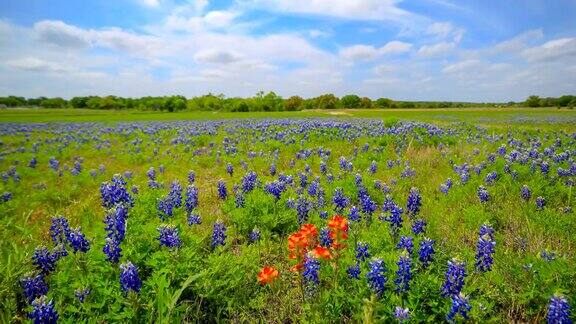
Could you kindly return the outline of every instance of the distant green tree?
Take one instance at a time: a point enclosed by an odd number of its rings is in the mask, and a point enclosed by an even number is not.
[[[360,108],[365,109],[371,109],[373,107],[373,103],[371,99],[367,97],[362,97],[360,101]]]
[[[301,110],[304,102],[303,98],[302,98],[298,96],[293,96],[284,101],[284,110],[289,111],[294,111]]]
[[[360,97],[356,95],[351,94],[349,95],[343,96],[340,100],[340,102],[343,108],[348,109],[355,109],[360,108],[361,101]]]
[[[58,97],[54,97],[56,98],[48,98],[41,101],[40,106],[44,108],[62,108],[66,107],[67,103],[65,99]]]
[[[393,102],[391,99],[385,98],[380,98],[375,101],[375,106],[378,108],[392,108]]]
[[[69,102],[69,103],[71,107],[76,109],[87,108],[87,103],[90,98],[88,97],[73,97]]]
[[[315,102],[317,110],[318,109],[335,109],[338,107],[339,103],[339,99],[335,96],[332,94],[325,94],[315,98]]]
[[[535,95],[531,95],[533,96],[529,96],[527,100],[525,101],[525,105],[528,107],[539,107],[541,106],[540,97]]]

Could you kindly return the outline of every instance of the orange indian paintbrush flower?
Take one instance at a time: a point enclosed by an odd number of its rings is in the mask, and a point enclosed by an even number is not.
[[[275,280],[279,275],[279,271],[274,268],[269,266],[264,266],[261,271],[258,273],[257,278],[260,284],[265,285],[265,284],[269,284]]]

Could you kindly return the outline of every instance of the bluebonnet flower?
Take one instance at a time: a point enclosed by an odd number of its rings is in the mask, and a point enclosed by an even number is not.
[[[407,292],[409,289],[409,284],[412,276],[411,269],[411,258],[407,252],[403,252],[400,256],[397,264],[399,269],[396,272],[396,277],[394,281],[396,288],[396,292],[401,293]]]
[[[37,247],[34,252],[32,258],[33,263],[36,267],[40,271],[45,274],[47,274],[55,270],[56,266],[56,262],[58,261],[59,257],[59,253],[52,253],[45,247]]]
[[[325,161],[323,159],[320,163],[320,172],[324,174],[326,174],[327,170],[327,165]]]
[[[255,242],[259,240],[261,235],[260,231],[259,229],[255,227],[250,233],[249,235],[250,241]]]
[[[120,259],[122,250],[120,247],[120,242],[119,242],[114,238],[107,237],[106,240],[105,246],[103,248],[103,252],[105,253],[107,261],[114,263],[118,263],[119,259]]]
[[[173,200],[168,196],[158,200],[157,208],[159,212],[158,216],[163,220],[167,217],[173,217],[174,208],[175,208]]]
[[[445,282],[442,287],[441,291],[443,297],[452,296],[458,295],[461,291],[464,284],[464,280],[466,276],[465,263],[454,258],[448,262],[448,268],[445,274]]]
[[[97,171],[93,169],[92,168],[89,172],[90,176],[93,178],[95,178],[97,175]]]
[[[188,224],[189,226],[202,224],[201,223],[201,217],[197,212],[193,211],[192,211],[188,214],[187,221],[188,219]]]
[[[161,246],[165,246],[169,248],[176,248],[181,246],[181,241],[179,235],[178,230],[175,226],[162,224],[156,229],[159,231],[159,235],[158,239]]]
[[[536,199],[536,204],[537,208],[541,210],[542,209],[545,207],[546,202],[544,198],[545,197],[538,196]]]
[[[150,180],[155,181],[156,179],[156,172],[154,168],[155,167],[150,167],[150,169],[146,172],[148,173],[146,173],[149,179]]]
[[[237,208],[244,207],[245,200],[244,199],[244,194],[239,190],[235,192],[235,204]]]
[[[233,165],[230,163],[228,163],[226,167],[226,172],[231,176],[233,175],[234,171]]]
[[[49,288],[44,279],[44,275],[40,274],[29,274],[21,279],[20,282],[24,295],[29,303],[38,297],[45,295],[48,293]]]
[[[397,244],[396,249],[404,249],[410,254],[412,254],[413,250],[413,238],[409,236],[401,236],[400,239],[399,243]]]
[[[173,181],[171,185],[169,194],[168,195],[168,199],[170,199],[172,204],[175,208],[178,208],[182,206],[182,191],[183,191],[182,187],[178,181]]]
[[[347,166],[347,162],[345,157],[341,156],[339,160],[339,165],[340,169],[345,171]]]
[[[523,185],[521,189],[521,195],[522,199],[526,200],[527,202],[531,197],[531,192],[530,188],[526,185]]]
[[[484,203],[490,200],[490,195],[486,188],[480,185],[477,191],[477,195],[479,199],[482,203]]]
[[[417,188],[411,188],[408,196],[407,203],[407,211],[409,216],[412,217],[418,214],[420,210],[422,202],[421,201],[421,196]]]
[[[54,217],[51,219],[50,234],[51,238],[55,244],[65,244],[70,230],[68,222],[65,217]]]
[[[361,217],[357,207],[356,206],[352,206],[351,205],[350,210],[348,217],[350,221],[359,222],[361,219]]]
[[[356,262],[355,265],[351,266],[348,267],[347,270],[348,277],[352,279],[360,279],[360,275],[361,271],[359,262]]]
[[[476,260],[475,266],[478,271],[483,272],[490,271],[494,260],[493,259],[494,249],[496,242],[487,234],[481,235],[479,237],[477,245]]]
[[[158,171],[163,174],[165,171],[165,169],[164,165],[161,165],[158,167]]]
[[[300,187],[305,189],[308,184],[308,176],[304,173],[300,173],[298,174],[300,181]]]
[[[255,188],[257,180],[257,175],[254,171],[250,171],[243,177],[242,182],[242,191],[246,193],[251,191]]]
[[[312,196],[312,197],[317,195],[319,190],[319,179],[314,179],[316,180],[312,181],[308,187],[307,191],[310,196]]]
[[[185,195],[185,208],[187,213],[189,213],[193,211],[198,205],[198,190],[193,184],[188,186]]]
[[[336,210],[341,213],[348,204],[349,203],[349,199],[344,195],[342,188],[336,188],[334,194],[333,198],[333,202],[336,207]]]
[[[412,223],[412,231],[414,235],[418,235],[424,233],[425,233],[426,222],[424,220],[420,219],[417,220]]]
[[[547,174],[549,173],[549,169],[550,169],[548,162],[544,161],[540,164],[540,169],[542,173]]]
[[[328,212],[326,211],[320,211],[319,216],[321,217],[319,218],[326,219],[328,218]]]
[[[410,312],[408,308],[403,308],[400,306],[396,306],[394,313],[394,317],[398,320],[399,323],[404,323],[409,320],[410,316]]]
[[[369,244],[364,242],[357,242],[355,249],[355,256],[356,258],[359,262],[364,261],[369,258],[370,258],[369,248]]]
[[[547,323],[552,324],[569,324],[573,322],[570,318],[570,306],[566,298],[559,294],[555,294],[550,300],[548,307],[547,319]]]
[[[480,237],[486,235],[488,236],[490,240],[494,240],[494,230],[491,226],[487,224],[484,224],[480,227],[479,234]]]
[[[369,172],[373,174],[377,172],[377,165],[375,161],[372,161],[369,169]]]
[[[365,214],[372,215],[377,209],[377,205],[371,198],[366,189],[362,188],[359,192],[359,199],[362,209],[362,210]]]
[[[112,238],[120,242],[124,240],[126,228],[126,222],[128,214],[128,209],[124,206],[119,205],[114,209],[109,212],[106,216],[104,222],[106,226],[105,229],[107,233],[107,237]]]
[[[299,196],[297,200],[296,201],[296,207],[298,220],[299,224],[302,224],[306,222],[308,218],[308,214],[309,212],[312,208],[312,203],[309,201],[303,196]]]
[[[122,290],[126,293],[133,290],[136,294],[140,291],[142,284],[138,274],[138,270],[136,266],[129,261],[120,265],[120,282]]]
[[[57,312],[54,307],[54,304],[52,300],[48,300],[46,296],[41,296],[33,301],[32,304],[33,310],[27,316],[36,324],[53,324],[57,323],[59,317]]]
[[[105,182],[101,184],[100,189],[101,196],[102,200],[102,206],[106,208],[111,208],[119,204],[125,204],[131,206],[133,205],[133,201],[131,197],[126,188],[126,183],[124,179],[119,175],[114,175],[111,182]]]
[[[358,173],[356,173],[355,178],[355,183],[356,187],[360,189],[361,188],[363,187],[363,181],[362,176]]]
[[[319,239],[319,244],[324,247],[328,248],[332,245],[333,241],[333,238],[332,238],[330,229],[326,227],[325,227],[320,230]]]
[[[497,153],[502,156],[506,154],[506,146],[507,145],[503,144],[498,148]]]
[[[86,288],[82,289],[76,289],[75,291],[75,295],[81,304],[82,303],[84,302],[86,297],[90,294],[91,290],[89,288]]]
[[[219,220],[217,221],[216,221],[213,227],[212,239],[211,244],[212,249],[214,249],[219,245],[223,246],[225,245],[226,233],[225,235],[226,229],[226,228],[223,222]]]
[[[302,277],[308,296],[312,295],[315,291],[319,283],[319,278],[318,273],[320,269],[320,261],[315,258],[310,256],[306,256],[303,266]]]
[[[498,175],[496,171],[492,171],[494,172],[491,172],[486,175],[485,182],[487,184],[492,184],[497,180],[498,176]]]
[[[50,157],[49,162],[49,166],[55,171],[57,171],[59,168],[59,164],[60,164],[58,160],[54,157]]]
[[[452,295],[452,302],[450,310],[446,317],[449,322],[452,322],[459,313],[464,319],[468,319],[468,313],[471,309],[469,302],[468,297],[461,293]]]
[[[369,271],[366,276],[370,287],[375,294],[379,297],[381,297],[385,291],[387,279],[385,275],[386,273],[386,267],[382,259],[375,259],[369,263]]]
[[[269,169],[269,173],[271,176],[275,176],[275,175],[277,171],[276,163],[275,165],[274,163],[270,165]]]
[[[540,254],[540,257],[544,260],[548,262],[554,261],[556,257],[556,253],[552,251],[542,250]]]
[[[3,203],[10,201],[12,198],[12,193],[10,192],[4,192],[0,197],[0,201]]]
[[[444,184],[440,184],[440,191],[445,194],[448,194],[450,188],[445,184],[443,183]]]
[[[105,166],[102,164],[100,164],[99,167],[99,171],[102,175],[105,171]]]
[[[71,229],[68,234],[67,238],[75,253],[76,252],[86,252],[90,249],[90,245],[88,241],[85,237],[83,233],[81,232],[81,228],[77,228],[75,229]]]
[[[281,197],[281,195],[285,187],[284,188],[284,183],[279,181],[274,181],[265,185],[265,191],[273,196],[277,202]]]
[[[32,168],[36,168],[37,164],[37,158],[35,157],[31,157],[33,158],[29,161],[28,166],[28,167]]]
[[[132,185],[131,190],[131,192],[135,195],[137,195],[139,193],[139,189],[137,185]]]
[[[218,194],[220,199],[225,200],[227,196],[227,189],[224,180],[220,179],[218,182],[217,186],[218,188]]]
[[[133,175],[132,171],[128,170],[127,169],[124,173],[124,177],[127,179],[132,179]]]

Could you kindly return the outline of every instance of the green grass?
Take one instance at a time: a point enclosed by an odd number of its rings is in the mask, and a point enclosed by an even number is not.
[[[202,111],[169,113],[165,112],[115,111],[56,109],[7,109],[0,111],[0,122],[87,122],[98,121],[102,122],[137,121],[199,120],[214,119],[243,118],[298,118],[317,117],[348,118],[353,117],[410,120],[445,123],[454,122],[467,122],[489,126],[494,125],[505,125],[511,123],[528,125],[544,125],[551,122],[562,127],[570,127],[576,123],[576,111],[568,109],[544,108],[476,108],[454,109],[413,109],[365,110],[318,110],[291,112],[260,112],[238,113]]]
[[[23,298],[18,279],[34,269],[30,257],[38,245],[53,247],[49,233],[51,216],[67,216],[72,227],[81,226],[92,247],[87,253],[72,253],[58,262],[56,271],[48,276],[49,292],[63,321],[102,322],[212,322],[217,321],[260,322],[390,322],[396,305],[408,307],[415,322],[443,322],[451,301],[440,296],[447,261],[455,256],[467,262],[468,274],[463,292],[470,297],[472,322],[544,321],[549,298],[557,291],[566,294],[574,308],[576,288],[576,219],[573,213],[564,214],[563,207],[575,207],[573,190],[555,175],[557,167],[570,168],[567,160],[557,164],[550,159],[550,175],[530,171],[530,163],[510,163],[518,178],[504,172],[506,161],[500,156],[477,175],[471,170],[470,180],[462,185],[450,162],[478,166],[505,143],[511,152],[510,138],[522,143],[516,149],[523,150],[538,137],[542,143],[539,153],[561,139],[557,153],[576,149],[573,138],[575,112],[565,109],[461,110],[315,111],[288,113],[148,113],[83,111],[7,110],[0,112],[1,122],[104,121],[107,125],[69,128],[64,124],[49,129],[3,133],[0,172],[14,166],[22,181],[0,181],[0,193],[10,191],[14,198],[0,206],[0,322],[22,322],[30,308]],[[268,173],[277,149],[277,173],[293,174],[296,187],[307,164],[311,170],[308,182],[318,176],[326,195],[326,207],[312,210],[308,221],[321,228],[327,224],[319,215],[320,209],[335,213],[331,203],[334,190],[341,187],[354,205],[359,205],[354,175],[359,172],[369,193],[381,208],[386,195],[372,185],[376,179],[390,186],[393,200],[405,208],[410,187],[418,187],[424,201],[419,216],[427,222],[426,235],[436,241],[435,261],[425,270],[414,255],[412,286],[407,294],[395,294],[393,282],[400,252],[394,248],[399,239],[393,235],[387,222],[378,221],[379,211],[371,220],[351,225],[347,246],[336,261],[322,261],[319,286],[314,296],[303,298],[298,275],[288,270],[296,263],[288,258],[287,237],[298,229],[296,210],[286,208],[286,199],[299,197],[292,187],[277,202],[260,187],[245,195],[245,207],[236,208],[232,186],[241,183],[244,172],[241,161],[257,173],[262,185],[279,178]],[[280,126],[245,128],[249,120],[239,123],[230,120],[233,130],[223,127],[208,135],[199,125],[169,124],[155,132],[117,130],[112,121],[137,121],[242,118],[247,117],[331,117],[352,122],[360,129],[371,125],[349,117],[373,117],[393,126],[396,120],[421,120],[440,124],[457,132],[433,137],[420,127],[401,135],[363,134],[349,138],[349,130],[302,128],[310,132],[305,136],[297,126],[284,139],[273,136],[288,129]],[[141,294],[124,295],[120,289],[118,266],[107,262],[103,250],[106,235],[103,222],[106,212],[102,206],[98,187],[114,175],[130,169],[134,176],[127,183],[139,187],[128,221],[121,262],[131,261],[138,266],[143,283]],[[179,227],[183,247],[172,252],[158,244],[158,200],[166,196],[170,183],[176,179],[186,188],[188,170],[195,170],[202,225],[188,226],[186,212],[181,208],[166,222]],[[388,287],[384,296],[376,299],[366,281],[367,262],[362,263],[361,281],[348,279],[345,268],[355,263],[354,246],[357,241],[368,242],[372,257],[382,258],[387,266]],[[493,270],[484,274],[473,271],[479,227],[487,221],[495,228],[497,245]],[[222,220],[228,227],[226,245],[213,251],[210,246],[212,227],[216,220]],[[271,264],[280,270],[280,277],[273,286],[260,286],[255,279],[262,266]],[[164,189],[148,189],[146,171],[163,165],[167,170],[157,176]],[[331,182],[320,172],[319,148],[332,150],[326,162],[335,181]],[[493,198],[487,203],[481,203],[475,194],[479,185],[485,185]],[[224,178],[230,195],[225,201],[218,198],[216,183]],[[75,289],[89,287],[92,292],[83,304],[74,297]],[[341,155],[353,162],[354,172],[344,172],[338,167]],[[438,186],[451,177],[455,183],[448,196],[441,193]],[[263,235],[258,243],[249,243],[248,234],[256,225]],[[487,172],[497,171],[500,177],[492,186],[483,183]],[[533,196],[527,203],[519,195],[523,184],[530,186]],[[61,176],[47,165],[52,155],[60,161]],[[557,253],[555,261],[547,262],[539,256],[543,249]],[[404,225],[399,235],[410,235],[412,221],[404,215]],[[406,162],[417,172],[414,177],[401,177]],[[74,177],[69,170],[82,157],[82,172]],[[490,133],[453,121],[491,126]],[[535,197],[546,197],[546,209],[536,208]],[[304,148],[312,151],[310,158],[295,159]],[[375,174],[367,172],[372,160],[379,166]],[[32,157],[38,157],[37,168],[26,167]],[[233,164],[235,171],[231,177],[226,172],[226,163]],[[387,160],[402,162],[388,170]],[[89,171],[99,169],[101,164],[105,169],[92,177]],[[237,153],[225,154],[230,145],[235,145]],[[422,237],[415,237],[416,250]]]

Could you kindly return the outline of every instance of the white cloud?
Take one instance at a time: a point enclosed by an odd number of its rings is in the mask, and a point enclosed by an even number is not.
[[[195,54],[194,59],[200,62],[208,63],[225,64],[241,61],[241,56],[235,53],[228,51],[221,50],[207,49],[208,50],[203,50]]]
[[[238,15],[238,13],[230,11],[211,11],[204,16],[204,22],[208,25],[212,27],[220,28],[227,27],[232,24],[234,20]]]
[[[451,42],[441,42],[436,44],[430,45],[425,45],[421,47],[418,51],[418,55],[424,57],[432,57],[445,55],[449,53],[455,49],[456,48],[456,44]]]
[[[323,37],[327,37],[331,35],[331,33],[329,32],[316,29],[313,29],[308,31],[308,35],[313,38]]]
[[[531,61],[555,61],[560,60],[565,58],[569,58],[576,59],[576,38],[562,38],[553,40],[547,42],[542,45],[526,49],[527,50],[522,51],[522,55],[526,60]]]
[[[396,69],[393,67],[389,65],[376,65],[372,70],[374,74],[379,75],[385,75],[395,71]]]
[[[392,41],[379,48],[369,45],[355,45],[341,49],[339,53],[341,57],[350,60],[354,61],[361,60],[371,60],[381,55],[395,54],[399,54],[407,52],[412,48],[412,44],[407,43],[399,41]]]
[[[67,24],[61,21],[50,21],[41,21],[34,24],[34,30],[39,40],[54,45],[64,48],[84,48],[90,46],[90,41],[86,32],[83,30],[74,26]]]
[[[43,72],[65,72],[70,71],[70,68],[56,62],[51,62],[35,57],[25,57],[5,62],[5,65],[10,68],[20,70],[26,71]]]
[[[466,60],[451,64],[445,67],[442,71],[445,73],[459,73],[468,71],[472,68],[478,67],[479,66],[481,62],[479,60],[469,59],[471,60]]]

